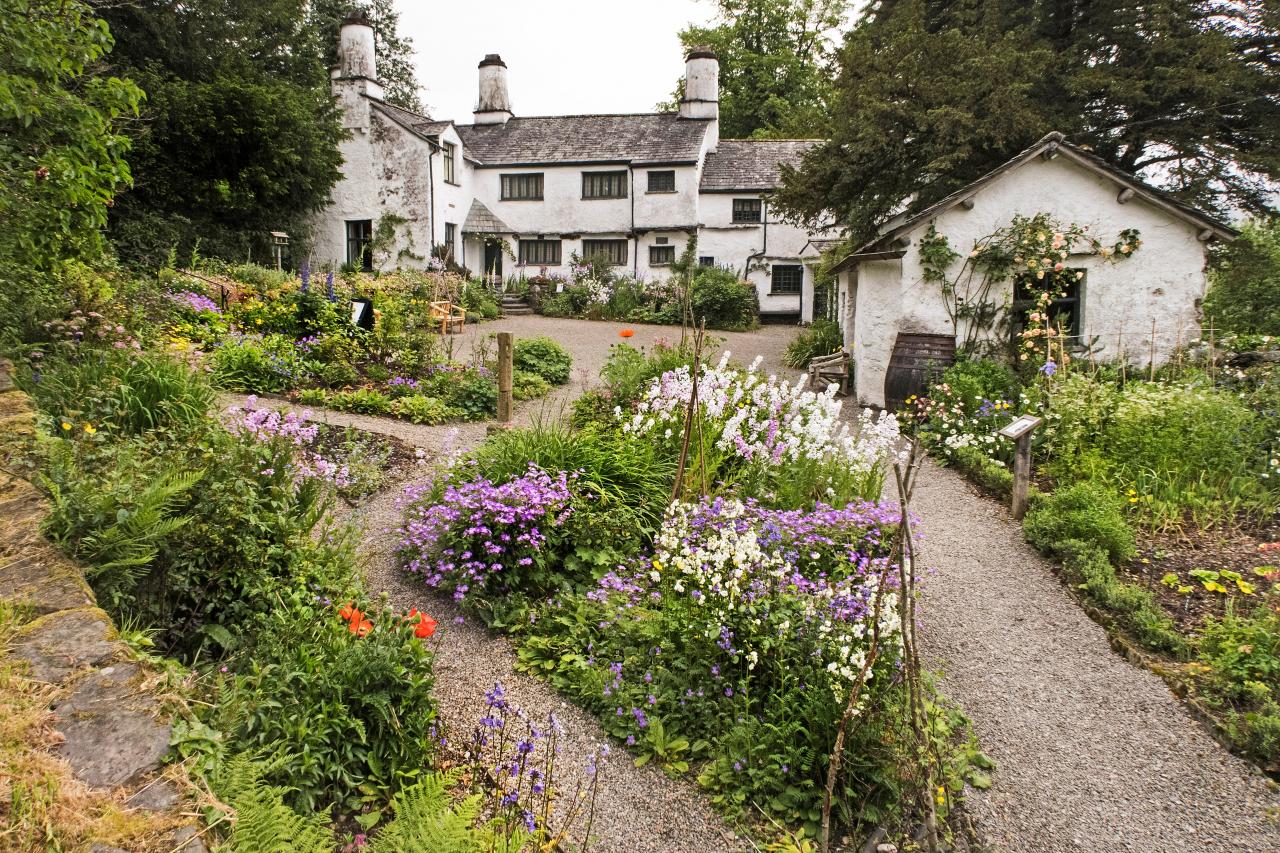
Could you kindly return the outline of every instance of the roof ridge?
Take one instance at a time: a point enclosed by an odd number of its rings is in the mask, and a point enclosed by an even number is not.
[[[540,119],[567,119],[653,117],[678,116],[677,112],[671,111],[643,113],[639,112],[623,113],[595,113],[527,116],[515,115],[508,120],[507,124],[513,121]],[[501,127],[506,125],[478,125],[474,123],[454,126],[477,127]],[[709,121],[709,119],[691,119],[695,121]]]

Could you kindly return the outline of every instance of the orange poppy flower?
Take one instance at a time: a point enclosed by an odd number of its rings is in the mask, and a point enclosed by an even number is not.
[[[360,637],[366,636],[373,629],[373,623],[365,618],[365,614],[354,606],[354,602],[351,602],[339,609],[339,615],[342,620],[347,622],[349,632]]]
[[[438,623],[435,619],[413,608],[408,613],[406,617],[408,621],[413,622],[416,616],[417,621],[414,633],[415,637],[422,639],[428,638],[434,635]]]
[[[634,331],[631,329],[624,329],[619,332],[620,336],[624,338],[629,338],[634,335]]]

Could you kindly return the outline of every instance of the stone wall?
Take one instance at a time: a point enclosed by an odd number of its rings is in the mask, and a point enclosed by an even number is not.
[[[12,365],[0,359],[0,601],[15,607],[25,620],[0,655],[0,662],[16,662],[20,676],[51,686],[53,725],[60,741],[54,749],[74,777],[92,789],[120,798],[127,808],[142,809],[168,819],[174,830],[161,844],[166,850],[201,853],[206,849],[198,830],[183,814],[192,812],[172,771],[166,774],[163,760],[169,748],[171,726],[149,686],[161,680],[120,641],[108,615],[99,608],[81,567],[67,558],[39,532],[50,507],[41,493],[28,481],[23,462],[33,448],[36,431],[32,401],[12,382]],[[90,853],[113,853],[121,848],[93,842]]]

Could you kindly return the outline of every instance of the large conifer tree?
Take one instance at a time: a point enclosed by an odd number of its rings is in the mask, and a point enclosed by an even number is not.
[[[810,154],[801,170],[789,172],[779,202],[796,218],[815,221],[832,210],[858,238],[865,237],[905,202],[917,210],[1003,162],[1050,130],[1059,130],[1116,164],[1190,201],[1215,210],[1264,211],[1270,200],[1269,181],[1280,175],[1280,29],[1274,3],[1266,0],[1001,0],[879,0],[848,35],[841,52],[831,141]]]

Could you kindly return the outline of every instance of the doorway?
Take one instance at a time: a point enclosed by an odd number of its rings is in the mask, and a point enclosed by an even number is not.
[[[484,252],[484,274],[487,281],[492,285],[496,286],[501,284],[503,280],[503,247],[498,241],[485,241]]]

